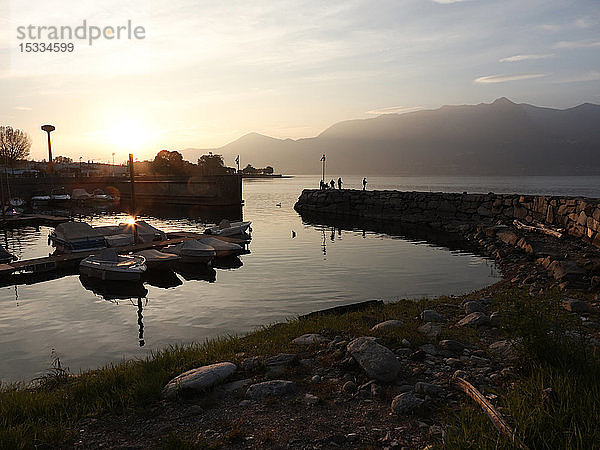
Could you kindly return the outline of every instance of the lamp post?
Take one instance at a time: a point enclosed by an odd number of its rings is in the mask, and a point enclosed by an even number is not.
[[[55,130],[55,126],[48,124],[41,126],[41,129],[47,133],[48,150],[49,156],[49,163],[52,163],[52,157],[51,142],[50,133]]]
[[[322,163],[322,182],[325,183],[325,165],[326,157],[324,153],[321,159]]]
[[[111,171],[112,173],[113,178],[115,174],[115,170],[114,168],[115,164],[114,162],[115,152],[112,152],[112,169]]]

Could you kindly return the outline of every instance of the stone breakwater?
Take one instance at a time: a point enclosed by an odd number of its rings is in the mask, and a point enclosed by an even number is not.
[[[317,215],[338,218],[356,218],[370,220],[385,220],[396,221],[408,224],[424,224],[433,228],[460,231],[465,225],[502,223],[511,224],[515,219],[527,225],[541,224],[560,228],[566,233],[600,247],[600,199],[509,194],[483,194],[423,192],[337,190],[304,190],[294,207],[300,214]]]

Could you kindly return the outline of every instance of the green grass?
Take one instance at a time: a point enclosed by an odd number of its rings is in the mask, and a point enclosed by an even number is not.
[[[600,356],[597,349],[588,347],[584,340],[568,331],[579,331],[578,318],[560,309],[560,299],[564,296],[557,292],[542,296],[531,297],[521,292],[511,292],[495,297],[495,302],[502,312],[502,328],[507,337],[521,339],[518,348],[520,377],[509,387],[498,392],[500,410],[517,430],[519,435],[528,447],[542,449],[595,448],[600,440]],[[510,448],[512,444],[500,436],[479,407],[467,401],[453,423],[457,431],[449,435],[449,447],[474,448]],[[544,389],[552,389],[553,395],[544,395]]]

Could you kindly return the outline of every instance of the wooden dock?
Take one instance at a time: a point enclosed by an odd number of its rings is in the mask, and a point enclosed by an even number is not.
[[[17,272],[26,272],[34,274],[56,270],[73,265],[77,264],[88,256],[98,253],[101,249],[92,251],[72,253],[66,253],[31,259],[11,262],[6,264],[0,264],[0,278],[8,277]],[[189,240],[196,239],[201,240],[204,238],[214,237],[229,242],[235,243],[244,247],[249,241],[233,238],[216,236],[190,232],[169,233],[169,239],[161,241],[155,241],[119,247],[114,247],[117,253],[124,254],[150,249],[159,249],[170,245],[174,245]]]
[[[22,214],[17,216],[0,216],[0,228],[14,228],[32,225],[46,225],[55,226],[61,223],[72,221],[69,217],[40,214]]]

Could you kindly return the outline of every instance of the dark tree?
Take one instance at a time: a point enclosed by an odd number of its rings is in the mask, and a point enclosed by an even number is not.
[[[57,156],[53,157],[53,162],[57,164],[68,164],[73,163],[73,162],[72,158],[67,157],[58,155],[60,156]]]
[[[183,156],[177,151],[161,150],[156,156],[152,164],[152,172],[163,175],[180,175],[184,173],[184,165]]]
[[[209,153],[210,154],[202,155],[198,160],[198,165],[200,170],[203,175],[219,175],[224,174],[229,172],[228,168],[224,166],[224,161],[221,155]]]
[[[0,156],[2,160],[1,163],[12,163],[18,160],[24,159],[29,155],[31,144],[31,139],[26,133],[21,130],[13,128],[9,126],[0,126]]]
[[[248,164],[242,171],[243,174],[256,174],[260,171],[259,170],[255,168],[250,164]]]

